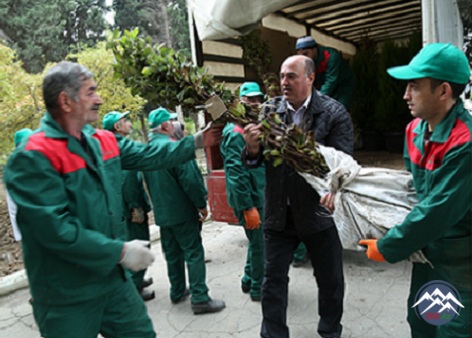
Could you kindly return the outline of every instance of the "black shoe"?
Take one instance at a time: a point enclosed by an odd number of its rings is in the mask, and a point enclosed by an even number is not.
[[[210,300],[209,302],[193,304],[192,302],[191,306],[192,310],[195,315],[209,313],[213,313],[218,312],[224,309],[225,305],[224,301],[216,300]]]
[[[151,276],[150,278],[147,278],[143,279],[141,286],[143,288],[145,288],[153,284],[153,280]]]
[[[174,300],[172,300],[170,301],[174,304],[177,304],[182,302],[186,300],[190,294],[190,293],[189,289],[185,289],[183,296],[178,299]]]
[[[144,301],[148,301],[151,300],[155,298],[155,293],[154,291],[146,290],[142,290],[140,293],[141,296]]]
[[[241,284],[241,289],[243,293],[249,293],[250,289],[250,285],[249,285],[242,283]]]

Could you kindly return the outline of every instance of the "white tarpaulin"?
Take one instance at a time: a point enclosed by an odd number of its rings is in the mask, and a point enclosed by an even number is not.
[[[333,218],[338,230],[344,249],[361,249],[357,244],[360,239],[383,237],[387,231],[403,221],[406,216],[417,202],[411,174],[405,171],[382,168],[363,168],[350,156],[333,148],[326,147],[319,145],[319,150],[324,157],[330,169],[327,179],[321,179],[309,174],[299,173],[321,196],[330,191],[335,192],[335,209],[333,213]],[[411,261],[426,263],[427,261],[422,252],[416,252],[410,257]]]
[[[287,6],[298,2],[298,0],[200,0],[189,0],[188,3],[190,9],[193,14],[195,23],[200,40],[215,40],[228,38],[246,34],[265,16]]]

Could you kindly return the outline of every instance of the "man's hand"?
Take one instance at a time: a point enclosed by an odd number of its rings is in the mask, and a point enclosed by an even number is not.
[[[205,222],[203,221],[207,218],[208,214],[208,211],[206,207],[206,206],[204,208],[200,208],[198,209],[199,217],[199,221],[201,222]]]
[[[259,213],[257,209],[258,208],[253,207],[243,211],[246,224],[246,226],[245,226],[247,230],[254,230],[259,229],[261,222]]]
[[[144,221],[145,217],[143,209],[140,207],[138,208],[133,208],[132,215],[132,222],[137,223],[141,223]]]
[[[249,124],[244,127],[244,130],[243,135],[247,145],[248,156],[253,158],[258,156],[260,149],[259,134],[260,136],[261,132],[262,124]]]
[[[122,254],[119,263],[124,267],[135,272],[142,270],[146,268],[151,265],[154,261],[154,256],[151,252],[149,246],[150,242],[141,240],[132,240],[134,241],[125,242],[123,248]]]
[[[335,194],[331,192],[329,192],[322,196],[320,200],[320,204],[321,204],[331,212],[333,212],[335,208],[334,206],[334,202]]]
[[[374,261],[381,262],[385,262],[385,259],[378,249],[377,244],[378,239],[364,239],[366,240],[361,240],[357,243],[362,246],[366,246],[367,248],[366,254],[368,258]]]

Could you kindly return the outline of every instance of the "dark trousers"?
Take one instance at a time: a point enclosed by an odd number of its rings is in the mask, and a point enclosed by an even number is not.
[[[323,337],[340,337],[342,328],[340,323],[343,311],[344,281],[342,262],[342,248],[337,231],[335,226],[328,228],[317,233],[300,235],[296,233],[289,217],[287,227],[282,231],[276,231],[264,228],[265,252],[265,271],[262,289],[262,305],[263,319],[261,331],[261,337],[268,338],[284,338],[289,337],[289,331],[286,321],[286,315],[288,300],[289,267],[295,250],[301,241],[307,248],[314,270],[314,274],[318,287],[318,310],[320,318],[318,325],[318,333]]]

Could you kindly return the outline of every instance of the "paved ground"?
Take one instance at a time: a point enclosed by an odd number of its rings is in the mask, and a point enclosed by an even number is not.
[[[165,264],[158,241],[154,243],[153,251],[158,257],[148,273],[156,281],[150,288],[156,291],[157,298],[147,303],[158,337],[165,338],[201,338],[258,337],[261,319],[260,303],[252,302],[248,296],[240,292],[240,280],[245,258],[246,241],[241,228],[218,222],[205,223],[203,234],[207,261],[207,279],[212,298],[225,300],[227,307],[222,313],[197,316],[192,314],[189,301],[176,305],[171,304],[168,293],[169,285],[167,280]],[[344,267],[346,282],[345,308],[343,320],[344,329],[343,338],[368,338],[409,337],[409,332],[406,317],[406,302],[410,273],[410,263],[404,262],[393,265],[371,262],[365,258],[363,253],[344,251]],[[316,326],[318,321],[316,285],[310,265],[300,268],[291,268],[290,276],[288,320],[292,338],[317,337]],[[38,337],[28,300],[28,289],[22,289],[0,298],[0,337],[25,338]]]

